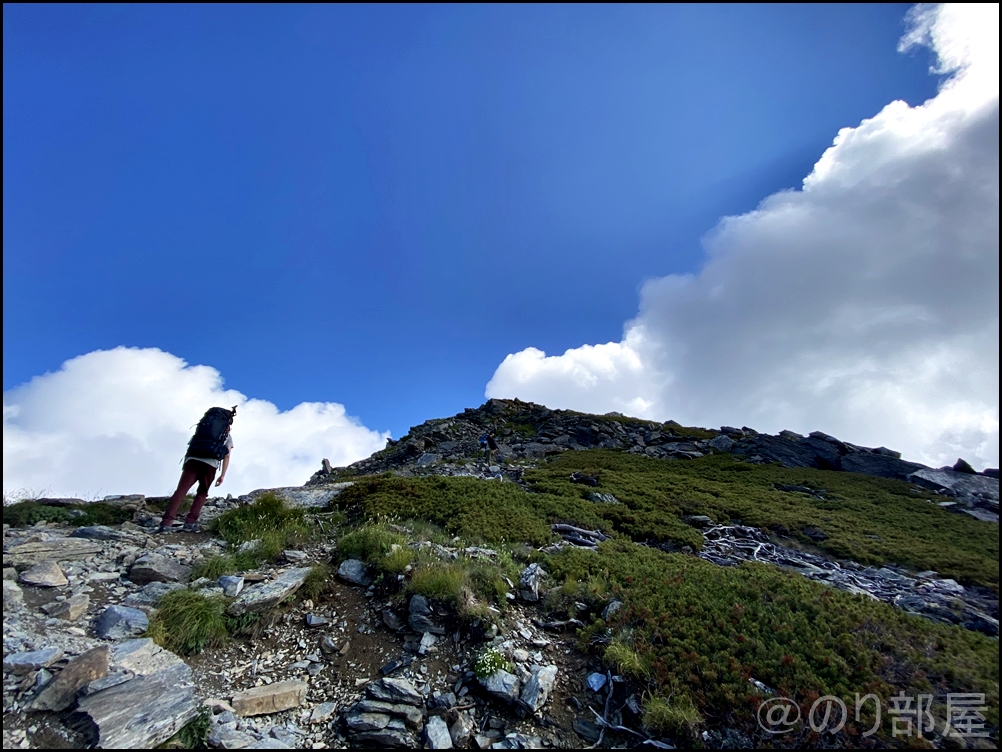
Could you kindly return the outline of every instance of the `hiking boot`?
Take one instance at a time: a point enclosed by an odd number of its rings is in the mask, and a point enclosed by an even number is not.
[[[173,526],[169,525],[165,525],[161,524],[158,529],[158,534],[167,534],[176,532],[176,530]]]
[[[182,528],[182,531],[188,533],[201,533],[201,529],[200,525],[196,522],[185,522]]]

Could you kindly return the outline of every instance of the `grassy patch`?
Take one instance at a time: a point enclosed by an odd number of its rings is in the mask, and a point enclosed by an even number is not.
[[[303,583],[299,591],[301,595],[308,599],[315,600],[330,589],[331,573],[329,567],[325,564],[319,564],[313,566]]]
[[[13,527],[29,527],[42,520],[48,523],[61,523],[81,526],[100,525],[117,525],[132,518],[132,512],[119,506],[98,502],[92,502],[67,506],[52,506],[28,500],[4,507],[2,514],[3,524]]]
[[[298,547],[315,539],[319,534],[319,528],[304,509],[287,507],[281,498],[270,492],[261,495],[252,503],[225,513],[211,523],[211,529],[223,539],[233,546],[255,540],[261,541],[252,551],[259,560],[273,560],[285,549]]]
[[[223,575],[236,573],[254,569],[261,563],[262,559],[255,550],[211,556],[193,568],[192,579],[197,579],[203,577],[214,580]]]
[[[696,727],[703,723],[703,718],[689,697],[685,695],[673,695],[669,700],[657,695],[652,695],[645,698],[643,706],[643,723],[647,728],[664,733],[677,734],[681,733],[693,738]]]
[[[593,504],[595,511],[609,526],[635,540],[666,540],[699,548],[700,534],[680,521],[686,515],[707,515],[719,523],[742,523],[784,535],[837,556],[868,564],[898,563],[919,570],[933,570],[964,583],[998,587],[998,529],[963,515],[952,514],[926,501],[926,493],[916,494],[903,482],[849,473],[742,463],[725,454],[688,461],[667,461],[602,450],[565,453],[525,475],[534,488],[552,496],[584,498],[590,490],[611,493],[624,503],[617,505]],[[597,489],[571,483],[568,476],[575,471],[600,478]],[[800,486],[821,491],[824,498],[779,490],[779,486]],[[805,529],[820,530],[827,538],[817,543],[804,533]]]
[[[342,536],[338,543],[338,555],[341,560],[350,559],[356,559],[378,566],[384,558],[388,556],[394,548],[403,546],[407,541],[405,536],[389,529],[386,525],[374,524],[349,532]]]
[[[832,694],[846,699],[871,690],[885,698],[902,690],[909,694],[933,693],[942,698],[948,692],[985,692],[991,721],[998,723],[998,643],[980,634],[910,616],[884,603],[834,590],[769,565],[753,564],[724,568],[689,556],[666,553],[620,539],[603,543],[598,552],[566,550],[547,559],[553,577],[579,583],[593,579],[606,580],[625,605],[606,623],[599,618],[582,633],[584,641],[612,629],[613,640],[605,654],[609,662],[647,684],[654,697],[689,697],[697,708],[734,714],[734,720],[751,722],[758,698],[750,677],[776,688],[779,694],[808,704],[819,695]]]
[[[179,589],[165,594],[156,613],[151,622],[146,636],[151,637],[157,644],[181,655],[195,655],[207,648],[220,646],[228,634],[224,614],[224,603],[222,599],[206,597],[194,591]]]

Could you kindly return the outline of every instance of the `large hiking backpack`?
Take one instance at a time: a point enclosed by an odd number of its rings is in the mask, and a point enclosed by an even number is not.
[[[187,456],[209,459],[222,460],[229,452],[226,442],[233,415],[232,411],[223,408],[215,407],[208,410],[198,424],[194,434],[189,442]]]

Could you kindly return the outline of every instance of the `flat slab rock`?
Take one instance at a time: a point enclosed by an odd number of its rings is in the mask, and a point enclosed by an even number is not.
[[[251,501],[266,493],[273,493],[282,498],[292,506],[310,508],[327,506],[343,489],[355,484],[351,482],[343,482],[321,486],[301,487],[284,487],[272,489],[257,489],[242,497],[240,501]]]
[[[253,688],[239,693],[233,696],[231,704],[236,714],[244,717],[276,713],[300,706],[305,700],[308,687],[305,681],[291,680]]]
[[[150,639],[136,639],[113,647],[109,661],[113,670],[135,674],[132,678],[91,694],[85,694],[78,702],[78,709],[90,717],[96,728],[96,745],[105,748],[150,748],[158,745],[173,735],[197,715],[198,705],[195,696],[190,667],[176,655],[156,645]]]
[[[235,615],[262,610],[272,607],[285,598],[295,593],[301,586],[310,572],[310,568],[291,568],[269,582],[265,582],[245,588],[235,600],[230,604],[228,611],[231,615]]]
[[[104,549],[101,544],[93,541],[79,538],[54,538],[50,540],[27,542],[4,549],[5,561],[9,558],[13,566],[17,567],[34,565],[44,561],[59,561],[82,560],[100,552]]]
[[[22,572],[19,579],[24,584],[37,587],[62,587],[69,584],[65,575],[57,563],[50,560],[41,562]]]
[[[86,685],[104,678],[109,672],[110,649],[108,645],[100,645],[82,654],[69,663],[43,690],[32,703],[31,709],[38,711],[60,711],[69,707],[74,701],[79,690]]]
[[[112,605],[107,607],[98,619],[94,629],[96,635],[104,639],[120,639],[136,637],[146,631],[149,627],[149,620],[146,614],[139,609],[117,605]]]

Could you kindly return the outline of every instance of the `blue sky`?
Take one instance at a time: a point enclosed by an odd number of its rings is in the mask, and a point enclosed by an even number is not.
[[[637,286],[646,278],[700,267],[700,238],[721,216],[746,211],[771,191],[797,185],[839,128],[856,123],[894,98],[918,103],[936,92],[926,51],[903,56],[894,51],[903,28],[903,6],[603,6],[485,7],[93,6],[4,6],[4,390],[88,351],[121,345],[162,348],[191,362],[212,364],[236,388],[288,408],[304,400],[337,400],[368,425],[400,435],[411,424],[482,402],[484,385],[505,354],[533,344],[549,352],[617,337],[636,306]]]
[[[119,347],[154,348],[219,371],[227,387],[287,410],[303,402],[336,402],[369,429],[399,436],[411,425],[483,403],[486,386],[507,356],[532,347],[550,353],[621,339],[644,283],[671,275],[699,274],[707,259],[701,240],[725,216],[749,212],[774,191],[798,188],[840,129],[855,127],[896,99],[915,107],[938,93],[930,45],[896,51],[906,26],[904,5],[572,6],[4,5],[4,394],[78,356]]]

